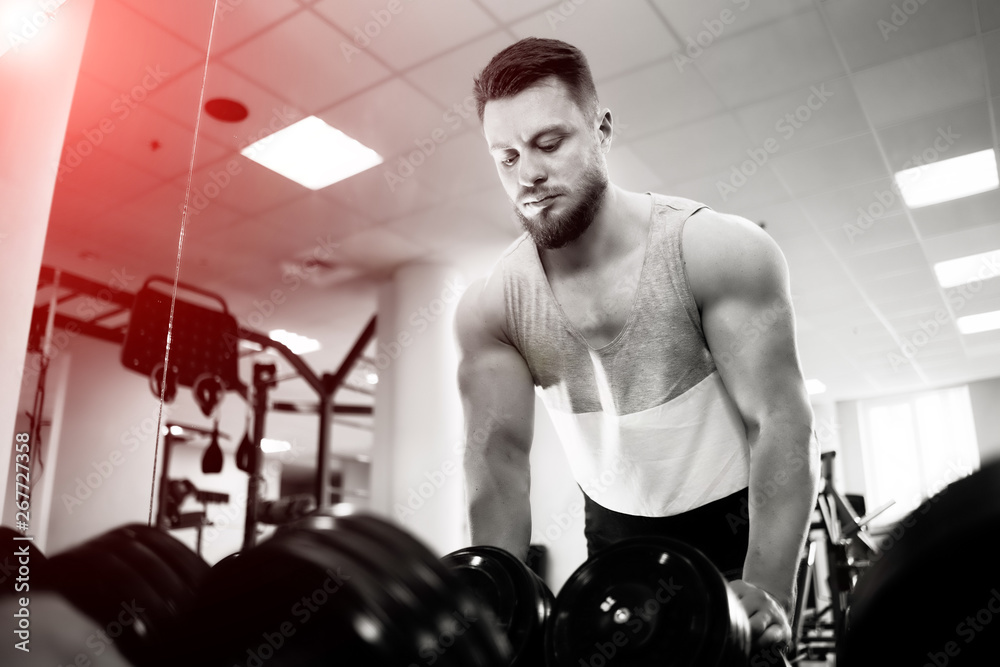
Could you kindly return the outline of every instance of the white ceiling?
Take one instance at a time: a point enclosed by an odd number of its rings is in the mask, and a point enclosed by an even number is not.
[[[944,158],[997,146],[1000,81],[1000,0],[938,0],[921,4],[884,0],[577,0],[559,3],[540,0],[219,0],[204,97],[235,97],[251,110],[248,119],[232,125],[197,114],[213,8],[203,0],[97,0],[66,143],[93,149],[57,186],[45,262],[104,282],[124,266],[136,279],[131,292],[151,273],[173,275],[196,122],[200,120],[192,195],[214,195],[185,226],[181,280],[221,293],[242,319],[281,282],[288,267],[317,252],[341,268],[300,290],[267,323],[321,339],[326,349],[306,357],[318,369],[333,370],[375,308],[375,286],[398,265],[417,260],[452,262],[477,276],[518,233],[472,114],[455,112],[470,96],[472,77],[497,50],[525,35],[549,36],[575,43],[588,55],[603,103],[615,113],[618,134],[609,159],[612,180],[627,188],[686,196],[763,223],[783,249],[790,265],[804,371],[827,384],[829,399],[857,398],[1000,375],[1000,332],[960,335],[954,318],[1000,308],[1000,277],[988,281],[961,304],[936,285],[931,262],[1000,247],[1000,191],[911,212],[890,191],[892,173],[950,131]],[[314,193],[241,158],[237,151],[249,141],[313,113],[386,156],[383,165]],[[738,191],[723,200],[717,184],[771,137],[779,149]],[[385,175],[439,128],[447,137],[413,174],[391,189]],[[778,123],[808,100],[815,87],[831,95],[800,128]],[[880,193],[889,211],[860,234],[849,235],[861,208],[877,207]],[[344,49],[380,13],[391,18],[362,50]],[[919,324],[938,317],[946,323],[924,343]],[[891,33],[894,7],[919,7]],[[676,58],[698,39],[707,45],[689,63]],[[208,179],[228,169],[237,174],[217,190]],[[129,108],[119,99],[137,86],[142,101]],[[906,341],[920,343],[913,358],[904,359],[899,347]],[[707,38],[712,22],[722,34]]]

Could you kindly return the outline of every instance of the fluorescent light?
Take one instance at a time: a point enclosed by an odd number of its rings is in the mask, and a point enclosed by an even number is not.
[[[1000,186],[994,149],[988,149],[958,157],[931,163],[895,173],[895,178],[905,202],[912,209],[948,201],[996,189]]]
[[[277,329],[269,332],[269,337],[273,340],[283,343],[295,354],[302,354],[314,351],[319,350],[321,346],[317,340],[281,329]]]
[[[368,383],[374,385],[378,383],[378,375],[375,373],[367,373],[366,379]]]
[[[971,334],[1000,329],[1000,311],[992,311],[974,315],[959,317],[957,321],[959,330],[964,334]]]
[[[318,190],[382,163],[383,159],[378,153],[314,116],[309,116],[248,146],[241,151],[242,155],[312,190]]]
[[[171,425],[169,428],[169,433],[174,436],[180,436],[184,434],[184,430],[181,426],[177,425]]]
[[[1000,275],[1000,249],[936,263],[934,267],[940,285],[945,288],[955,287],[961,285],[988,279]]]
[[[826,385],[817,379],[807,379],[805,382],[806,387],[809,395],[821,394],[826,391]]]
[[[291,450],[291,443],[285,441],[267,438],[261,438],[261,451],[265,453],[274,453]]]

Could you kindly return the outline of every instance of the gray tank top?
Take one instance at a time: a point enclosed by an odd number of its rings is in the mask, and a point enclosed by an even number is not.
[[[576,481],[593,501],[618,512],[641,516],[672,516],[723,498],[749,485],[749,450],[743,421],[721,380],[704,338],[698,310],[684,272],[681,232],[688,219],[705,205],[685,199],[654,194],[648,242],[638,285],[623,289],[623,298],[635,297],[624,328],[612,342],[595,350],[568,320],[554,297],[534,244],[525,233],[504,252],[496,270],[502,271],[507,326],[513,343],[525,360],[536,386],[560,437]]]

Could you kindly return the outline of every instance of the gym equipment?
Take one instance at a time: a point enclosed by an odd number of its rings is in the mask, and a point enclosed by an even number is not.
[[[127,659],[138,665],[158,665],[169,647],[178,641],[179,621],[191,613],[195,605],[197,589],[209,570],[208,564],[182,544],[162,531],[138,523],[113,530],[49,559],[38,577],[38,589],[57,593],[91,618]]]
[[[853,593],[847,619],[847,632],[838,645],[838,664],[860,667],[891,664],[906,665],[963,666],[996,664],[1000,651],[1000,564],[993,541],[1000,531],[1000,460],[969,476],[953,483],[901,520],[892,536],[896,539],[861,577]]]
[[[441,560],[479,600],[493,611],[500,628],[506,635],[514,652],[509,667],[545,667],[544,640],[546,625],[556,599],[545,583],[520,560],[505,550],[489,546],[476,546],[454,551]]]
[[[573,573],[557,596],[546,638],[546,652],[550,667],[608,664],[744,667],[750,663],[751,642],[749,621],[739,601],[715,566],[698,550],[680,541],[657,537],[642,537],[617,542],[596,554]]]
[[[178,386],[193,387],[203,375],[216,376],[220,384],[230,388],[241,386],[238,374],[237,325],[236,319],[230,314],[224,299],[218,295],[188,284],[178,283],[179,288],[217,302],[221,305],[221,311],[179,299],[174,302],[170,357],[171,368],[176,367],[176,382]],[[146,280],[131,306],[131,316],[122,349],[121,360],[126,368],[147,375],[159,364],[161,370],[166,351],[167,332],[171,317],[173,280],[162,276],[153,276]],[[165,285],[168,293],[152,288],[156,283]]]
[[[329,513],[314,515],[277,531],[272,538],[213,567],[202,588],[199,605],[186,626],[192,640],[187,645],[188,655],[175,656],[176,664],[196,663],[210,665],[250,664],[253,660],[290,667],[325,664],[418,665],[504,667],[510,663],[511,650],[506,638],[496,627],[493,616],[424,545],[405,532],[380,519],[335,508]]]

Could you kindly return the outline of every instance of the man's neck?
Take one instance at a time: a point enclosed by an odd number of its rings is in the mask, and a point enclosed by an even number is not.
[[[540,250],[540,255],[547,272],[565,274],[610,262],[626,254],[645,242],[649,219],[650,198],[643,194],[629,192],[609,183],[594,220],[590,226],[579,238],[563,247],[555,250]]]

